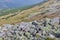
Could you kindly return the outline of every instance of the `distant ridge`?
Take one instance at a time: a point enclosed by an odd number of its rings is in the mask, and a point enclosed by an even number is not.
[[[16,8],[26,6],[37,4],[37,3],[45,1],[46,0],[0,0],[0,8]]]
[[[28,9],[38,5],[42,5],[44,3],[48,1],[46,0],[44,1],[33,5],[21,7],[15,8],[1,8],[0,12],[0,16],[6,15],[10,13],[14,13],[20,10],[20,11]]]

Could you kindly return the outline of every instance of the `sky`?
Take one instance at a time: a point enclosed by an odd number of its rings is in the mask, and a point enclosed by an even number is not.
[[[0,7],[19,7],[31,5],[39,3],[45,0],[0,0]]]

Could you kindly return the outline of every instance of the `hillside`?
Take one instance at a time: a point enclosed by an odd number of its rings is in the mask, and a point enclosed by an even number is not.
[[[60,40],[60,0],[47,0],[49,1],[45,1],[41,3],[36,4],[32,6],[19,8],[13,9],[5,9],[7,10],[3,9],[5,10],[0,10],[0,40]]]
[[[22,22],[25,22],[23,21],[27,22],[35,20],[39,20],[45,17],[53,18],[54,17],[60,17],[60,12],[59,14],[60,10],[60,1],[56,0],[57,1],[51,0],[48,1],[44,3],[41,4],[43,5],[38,5],[34,6],[31,8],[21,11],[14,12],[10,14],[9,12],[9,14],[4,16],[0,16],[0,25],[5,24],[14,24]]]

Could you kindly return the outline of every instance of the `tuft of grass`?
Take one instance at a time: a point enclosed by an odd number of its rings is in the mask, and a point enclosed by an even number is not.
[[[49,37],[44,40],[56,40],[53,38],[49,38]]]

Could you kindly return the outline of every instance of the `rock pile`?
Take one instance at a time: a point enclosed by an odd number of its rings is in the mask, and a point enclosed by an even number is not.
[[[60,18],[56,17],[58,18],[48,19],[50,18],[45,18],[41,20],[34,21],[30,22],[23,22],[19,24],[13,25],[9,24],[5,24],[1,27],[0,28],[0,40],[47,40],[45,39],[49,37],[52,38],[60,38]]]

